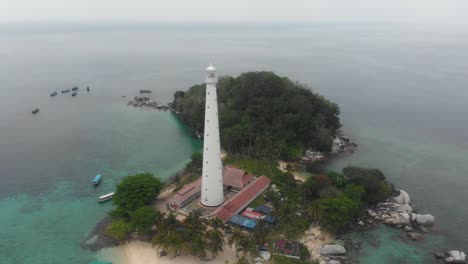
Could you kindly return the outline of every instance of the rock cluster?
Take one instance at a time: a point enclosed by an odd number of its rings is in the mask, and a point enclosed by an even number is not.
[[[456,250],[452,250],[445,253],[437,252],[435,255],[435,257],[439,259],[443,259],[445,263],[466,263],[466,255],[464,252]]]
[[[415,213],[411,205],[410,197],[407,192],[399,189],[399,195],[393,197],[382,203],[378,203],[376,210],[368,209],[368,215],[378,221],[394,227],[401,228],[406,231],[409,238],[413,240],[419,240],[422,238],[421,234],[414,232],[415,227],[421,231],[426,232],[428,228],[432,227],[435,222],[435,218],[429,214],[419,214]]]
[[[327,154],[313,150],[307,150],[304,156],[299,159],[300,163],[310,163],[317,162],[326,161],[341,154],[349,152],[353,152],[353,149],[358,145],[355,143],[350,141],[350,139],[339,132],[333,140],[331,153]]]
[[[129,105],[136,107],[148,107],[159,110],[164,110],[164,111],[168,110],[172,110],[169,106],[165,105],[158,104],[156,101],[152,100],[148,97],[141,97],[135,96],[134,99],[129,101],[128,104]]]
[[[319,249],[319,253],[322,255],[341,255],[346,254],[346,250],[343,246],[334,244],[331,244],[327,245],[322,245]]]

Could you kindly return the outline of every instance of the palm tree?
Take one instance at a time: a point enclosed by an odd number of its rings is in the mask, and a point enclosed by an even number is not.
[[[251,253],[255,253],[256,250],[255,249],[256,246],[253,240],[250,238],[246,236],[242,236],[237,246],[237,252],[241,251],[242,252],[244,256],[246,256]]]
[[[315,220],[319,220],[320,218],[320,211],[319,204],[317,200],[314,200],[307,209],[307,212],[311,218]]]
[[[260,220],[257,224],[252,231],[253,239],[257,245],[262,245],[266,243],[269,231],[267,225],[267,224],[264,220]]]
[[[212,229],[206,233],[207,241],[207,246],[210,251],[212,254],[213,258],[215,258],[219,252],[223,252],[223,248],[225,244],[225,241],[223,235],[220,231],[216,229]]]
[[[198,256],[200,258],[205,258],[206,256],[206,242],[202,236],[198,236],[200,237],[196,237],[192,242],[191,240],[191,253]]]
[[[203,238],[206,230],[207,229],[206,224],[207,220],[201,217],[201,213],[198,211],[192,211],[187,217],[184,221],[183,225],[184,229],[183,235],[184,243],[186,248],[190,253],[194,253],[194,241],[200,238]]]
[[[179,228],[181,227],[181,223],[180,222],[177,218],[175,214],[171,213],[170,213],[162,220],[161,225],[160,231],[164,234],[172,234],[176,233]]]
[[[177,254],[183,246],[183,242],[182,238],[181,233],[177,232],[175,233],[169,233],[165,236],[163,241],[162,244],[165,249],[170,253],[173,253],[174,257],[178,256],[177,255]]]
[[[232,231],[232,233],[230,237],[229,236],[227,242],[230,247],[231,247],[235,244],[237,248],[239,245],[239,243],[244,236],[241,229],[238,227],[234,227]],[[238,256],[238,251],[236,251],[236,256]]]
[[[177,220],[176,215],[171,213],[162,218],[157,234],[153,237],[152,242],[153,245],[159,247],[157,248],[162,248],[170,252],[174,253],[174,257],[176,256],[178,251],[183,247],[183,239],[180,228],[181,224],[179,220]]]
[[[212,228],[215,229],[221,229],[221,230],[225,228],[225,225],[223,221],[219,218],[215,217],[216,218],[212,218],[209,223]]]
[[[159,229],[162,225],[163,221],[165,217],[165,213],[161,213],[160,211],[156,210],[155,213],[155,219],[154,224],[157,230],[159,230]]]

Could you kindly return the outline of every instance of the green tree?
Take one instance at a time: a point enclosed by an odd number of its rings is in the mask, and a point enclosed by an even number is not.
[[[220,218],[215,217],[210,219],[209,224],[213,229],[222,230],[225,228],[225,224],[224,223]]]
[[[179,251],[183,249],[185,244],[183,234],[181,229],[182,225],[178,219],[177,221],[176,214],[170,213],[163,218],[161,222],[161,226],[155,236],[153,236],[152,243],[155,247],[162,248],[176,256]]]
[[[232,234],[228,237],[227,242],[230,247],[231,247],[235,246],[237,249],[241,241],[245,235],[243,234],[241,229],[238,227],[234,227],[232,230]],[[236,256],[238,256],[238,254],[239,250],[236,250]]]
[[[157,197],[163,187],[163,185],[159,179],[153,177],[152,173],[143,173],[130,176],[128,176],[123,179],[121,183],[117,184],[115,194],[113,198],[113,203],[118,207],[113,213],[114,216],[120,216],[128,219],[132,212],[138,208],[147,205]]]
[[[310,218],[314,219],[315,220],[319,220],[320,218],[320,213],[321,213],[318,200],[314,200],[316,201],[311,202],[309,206],[307,208],[307,212]]]
[[[237,246],[236,252],[242,252],[244,256],[248,256],[250,254],[255,254],[256,252],[256,245],[254,241],[250,238],[246,236],[242,236]]]
[[[207,246],[208,250],[212,253],[213,258],[215,258],[218,254],[218,253],[223,251],[223,248],[225,244],[225,241],[223,235],[220,231],[216,229],[211,229],[213,230],[209,230],[206,234],[207,242]]]
[[[190,246],[191,253],[199,257],[200,258],[205,258],[206,256],[206,250],[207,244],[203,236],[196,236],[191,242],[191,248]]]
[[[390,183],[386,182],[384,174],[380,170],[374,169],[368,169],[356,167],[345,167],[343,171],[344,176],[348,178],[349,182],[364,187],[365,191],[364,201],[370,204],[375,204],[382,201],[386,199],[395,191],[394,187]]]
[[[131,222],[136,231],[142,234],[150,232],[152,227],[154,224],[157,216],[154,208],[147,206],[142,206],[131,213]]]
[[[249,72],[242,74],[236,78],[228,77],[220,78],[218,84],[218,98],[221,139],[222,147],[232,154],[246,154],[263,159],[294,159],[302,155],[305,149],[315,149],[321,151],[331,151],[332,139],[341,125],[339,119],[340,107],[317,94],[313,93],[309,87],[292,81],[287,78],[278,76],[271,72]],[[181,113],[181,119],[196,131],[203,131],[204,125],[204,109],[206,84],[192,86],[184,93],[179,91],[174,94],[173,106]]]
[[[333,233],[345,231],[348,226],[350,221],[357,215],[359,208],[359,204],[346,196],[339,196],[341,197],[329,198],[319,200],[320,216],[320,223],[322,228]]]
[[[253,239],[257,246],[258,245],[263,245],[267,242],[269,231],[266,221],[261,220],[259,221],[258,221],[256,226],[253,228],[252,233]]]
[[[107,226],[104,232],[114,240],[118,242],[120,242],[126,239],[131,230],[130,225],[126,222],[124,220],[120,219],[121,220],[114,221]]]
[[[345,186],[344,193],[353,200],[355,201],[359,201],[359,202],[365,197],[366,193],[366,192],[363,186],[358,185],[354,184],[349,184]]]

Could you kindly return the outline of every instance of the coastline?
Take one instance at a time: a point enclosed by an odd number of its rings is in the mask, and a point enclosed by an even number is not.
[[[111,255],[110,258],[118,258],[115,264],[140,264],[145,263],[164,264],[187,263],[206,263],[195,256],[189,255],[183,255],[175,257],[169,256],[160,257],[158,253],[158,249],[154,247],[150,243],[137,240],[132,240],[120,246],[111,248],[100,253],[104,256]],[[235,249],[228,246],[224,246],[223,252],[208,263],[223,264],[227,260],[231,263],[235,263],[237,260]]]

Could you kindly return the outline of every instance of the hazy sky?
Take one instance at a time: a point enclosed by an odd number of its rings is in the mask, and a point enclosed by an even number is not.
[[[0,0],[0,21],[36,21],[40,20],[59,21],[74,21],[78,20],[89,21],[148,21],[189,22],[193,21],[202,22],[272,22],[343,21],[398,21],[468,23],[468,0],[280,0],[234,0],[230,1],[218,0],[75,0]]]

